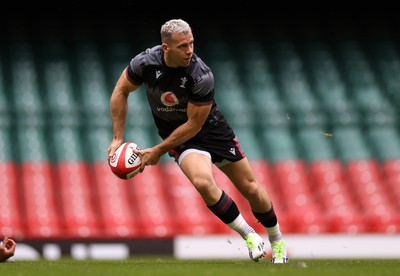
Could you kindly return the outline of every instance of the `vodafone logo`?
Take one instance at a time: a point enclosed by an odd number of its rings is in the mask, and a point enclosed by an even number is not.
[[[161,95],[161,100],[164,105],[170,107],[178,104],[179,102],[176,96],[171,92],[166,92]]]

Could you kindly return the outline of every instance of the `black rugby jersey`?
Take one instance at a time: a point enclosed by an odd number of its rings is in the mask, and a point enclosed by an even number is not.
[[[166,65],[164,61],[162,47],[159,45],[147,49],[134,57],[130,62],[127,72],[127,76],[130,81],[137,85],[145,85],[146,94],[159,135],[164,139],[175,129],[187,121],[187,105],[189,101],[196,105],[201,105],[212,104],[212,108],[209,115],[200,132],[194,138],[204,136],[212,126],[221,125],[227,125],[225,119],[219,111],[214,98],[214,77],[211,70],[197,55],[193,54],[189,67],[171,68]]]

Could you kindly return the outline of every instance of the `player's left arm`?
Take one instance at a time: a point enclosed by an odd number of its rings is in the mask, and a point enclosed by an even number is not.
[[[173,148],[183,143],[196,135],[201,129],[207,118],[212,107],[212,104],[200,105],[196,105],[190,102],[188,102],[187,110],[188,120],[183,124],[177,128],[165,139],[157,145],[151,148],[140,151],[140,155],[142,159],[142,171],[146,165],[153,165],[157,164],[161,156],[163,155]]]
[[[183,124],[174,130],[169,137],[168,137],[162,142],[154,147],[160,152],[160,156],[166,153],[173,148],[185,142],[196,135],[200,131],[208,116],[211,109],[212,105],[211,103],[206,105],[196,105],[190,102],[189,101],[187,109],[188,120]]]

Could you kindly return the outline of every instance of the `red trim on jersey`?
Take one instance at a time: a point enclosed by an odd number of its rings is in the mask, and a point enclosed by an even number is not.
[[[172,149],[169,151],[176,159],[178,159],[180,155],[176,150]]]
[[[197,106],[202,106],[212,104],[213,102],[212,100],[205,102],[195,102],[191,100],[189,100],[189,102]]]
[[[240,146],[239,142],[238,141],[236,136],[234,139],[233,139],[236,145],[236,146],[243,157],[246,155],[244,153]]]

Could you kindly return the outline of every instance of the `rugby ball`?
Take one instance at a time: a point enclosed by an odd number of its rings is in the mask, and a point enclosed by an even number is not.
[[[134,153],[133,149],[140,149],[136,143],[132,142],[125,142],[116,150],[115,154],[111,157],[109,161],[109,165],[113,173],[118,177],[122,179],[129,179],[133,177],[138,174],[141,164],[141,160],[139,156],[135,153]]]

